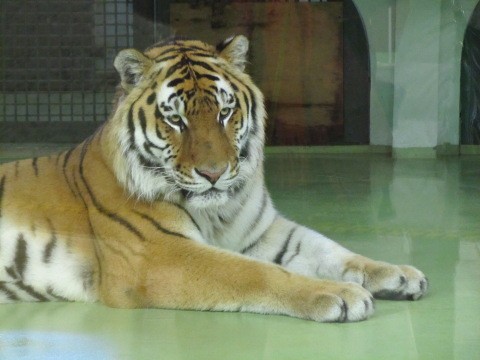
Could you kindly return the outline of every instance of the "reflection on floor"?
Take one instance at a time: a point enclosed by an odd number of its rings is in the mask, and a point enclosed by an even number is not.
[[[452,157],[434,160],[394,160],[381,155],[331,155],[287,153],[267,154],[266,167],[267,183],[278,208],[291,218],[318,230],[335,239],[351,249],[371,257],[397,263],[410,263],[422,269],[429,277],[431,289],[428,295],[419,302],[376,301],[376,314],[366,322],[347,324],[321,324],[280,316],[266,316],[250,314],[152,310],[126,310],[110,309],[98,304],[61,303],[51,304],[17,304],[0,306],[0,359],[273,359],[480,359],[480,157]],[[16,158],[14,152],[0,152],[0,160]],[[25,156],[27,152],[18,151],[17,157]]]

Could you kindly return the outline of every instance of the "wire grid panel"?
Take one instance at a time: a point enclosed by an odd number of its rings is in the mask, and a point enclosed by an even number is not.
[[[131,0],[0,0],[0,122],[20,123],[25,122],[99,122],[105,120],[109,112],[115,87],[118,80],[112,64],[116,54],[120,49],[132,46],[133,40],[133,5]]]

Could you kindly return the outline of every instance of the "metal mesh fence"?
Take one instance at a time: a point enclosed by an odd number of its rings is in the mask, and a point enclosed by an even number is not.
[[[0,136],[4,141],[15,141],[20,128],[26,140],[35,140],[35,134],[26,130],[26,125],[37,125],[30,128],[37,130],[56,123],[69,123],[73,128],[78,127],[78,123],[97,123],[103,121],[109,113],[111,100],[117,80],[117,77],[112,65],[114,57],[119,50],[133,45],[133,3],[129,0],[1,0],[0,5],[0,119],[2,132]]]
[[[174,5],[183,3],[190,4],[192,9],[211,6],[212,18],[210,24],[218,33],[216,17],[223,17],[222,9],[229,3],[256,2],[343,2],[343,0],[138,0],[0,0],[0,142],[78,142],[90,134],[108,117],[118,77],[113,67],[113,61],[119,50],[128,47],[143,49],[161,38],[174,34],[175,30],[170,22]],[[193,31],[182,35],[196,36],[195,27]],[[192,23],[198,23],[199,19],[193,18]]]

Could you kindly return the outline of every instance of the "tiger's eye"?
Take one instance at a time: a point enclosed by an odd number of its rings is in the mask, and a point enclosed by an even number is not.
[[[169,118],[170,121],[175,124],[178,124],[182,122],[182,119],[180,115],[174,114],[175,115],[171,115]]]
[[[221,108],[220,115],[223,117],[225,117],[229,115],[231,111],[231,109],[229,108],[223,108],[222,110]]]

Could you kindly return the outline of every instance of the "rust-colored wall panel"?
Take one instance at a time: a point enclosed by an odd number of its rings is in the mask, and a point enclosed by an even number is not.
[[[267,141],[273,145],[299,145],[328,144],[343,138],[343,64],[342,41],[342,2],[332,3],[232,3],[214,8],[210,6],[192,6],[188,4],[172,4],[170,10],[172,26],[179,35],[192,36],[210,42],[215,42],[234,34],[245,34],[251,39],[250,64],[248,70],[266,96],[268,112]]]

